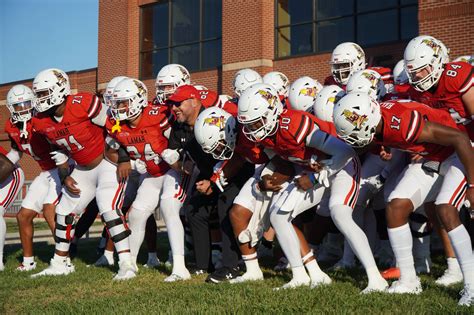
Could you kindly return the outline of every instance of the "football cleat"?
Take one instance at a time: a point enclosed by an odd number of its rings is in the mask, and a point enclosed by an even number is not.
[[[387,292],[393,294],[419,294],[422,292],[422,288],[421,283],[418,277],[417,277],[410,281],[405,281],[403,282],[399,280],[392,283],[392,285],[388,288]]]
[[[474,288],[472,288],[468,285],[465,285],[463,290],[461,290],[460,295],[461,293],[461,297],[458,303],[459,306],[468,306],[474,305]]]
[[[251,273],[247,272],[240,276],[236,277],[236,278],[229,281],[229,282],[233,284],[246,282],[251,281],[257,281],[262,280],[264,279],[263,274],[261,270],[258,271],[260,272],[253,272]]]
[[[311,278],[310,287],[312,289],[322,285],[328,285],[332,283],[332,280],[326,273],[322,272],[320,274],[317,278]]]
[[[400,277],[400,271],[398,267],[392,267],[381,272],[382,277],[387,280],[394,279],[399,279]]]
[[[379,281],[376,283],[369,283],[367,287],[359,293],[364,294],[368,294],[376,292],[384,292],[388,289],[389,285],[388,285],[387,281],[386,281],[382,279],[384,281]]]
[[[155,256],[151,256],[153,257],[149,257],[146,264],[143,266],[146,268],[154,268],[158,267],[161,263],[157,257]]]
[[[286,257],[285,258],[284,256],[280,258],[277,264],[273,269],[274,271],[278,272],[282,272],[286,270],[290,269],[290,265]]]
[[[26,271],[30,271],[36,269],[37,264],[35,263],[37,262],[33,262],[28,264],[21,263],[16,269],[18,271],[22,271],[20,272]]]
[[[310,281],[310,279],[308,275],[306,278],[298,279],[293,278],[292,280],[280,287],[272,289],[275,291],[290,289],[291,289],[303,286],[310,286],[311,279]]]
[[[74,272],[74,267],[72,264],[68,265],[66,261],[63,262],[55,260],[56,259],[51,259],[50,264],[47,268],[40,272],[35,274],[31,275],[31,278],[34,278],[42,276],[53,276],[66,275],[70,273]]]
[[[108,259],[105,255],[102,255],[94,264],[94,266],[99,267],[113,266],[115,264],[114,260],[110,261]]]
[[[164,279],[164,282],[172,282],[183,281],[191,279],[191,275],[190,275],[189,271],[186,270],[186,272],[181,274],[175,273],[173,273],[169,276]]]
[[[446,270],[442,276],[435,281],[435,284],[447,287],[454,284],[459,283],[463,281],[463,276],[461,271],[460,268],[456,268],[458,269],[446,269]]]
[[[212,273],[206,278],[206,282],[213,283],[220,283],[224,281],[228,281],[234,279],[239,276],[241,270],[237,267],[233,268],[223,267],[219,269],[218,269]]]
[[[119,281],[124,280],[132,279],[132,278],[136,277],[136,270],[133,266],[131,262],[126,260],[122,260],[124,261],[119,261],[119,268],[118,273],[114,276],[113,280]]]

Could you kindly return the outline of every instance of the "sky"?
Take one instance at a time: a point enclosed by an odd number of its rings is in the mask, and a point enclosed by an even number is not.
[[[97,67],[98,27],[98,0],[0,0],[0,84],[32,78],[41,70],[52,67],[59,68],[65,71],[80,70]]]

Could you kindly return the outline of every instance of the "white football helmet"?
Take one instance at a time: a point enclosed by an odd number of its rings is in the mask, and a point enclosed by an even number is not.
[[[70,85],[68,76],[63,70],[52,68],[44,70],[37,74],[33,82],[32,89],[36,97],[35,108],[38,112],[44,112],[53,107],[62,104],[71,93]]]
[[[127,78],[118,83],[114,90],[111,100],[111,104],[110,111],[113,118],[120,121],[123,120],[129,120],[134,118],[141,114],[143,108],[147,106],[147,88],[145,84],[137,79]]]
[[[336,85],[330,85],[322,87],[324,88],[319,92],[313,105],[313,112],[316,117],[324,121],[333,122],[333,114],[334,104],[338,102],[345,94],[343,89]]]
[[[394,83],[396,85],[400,85],[405,84],[409,82],[408,76],[406,72],[405,67],[404,60],[402,59],[397,63],[393,69],[393,73]]]
[[[32,113],[34,108],[35,98],[32,90],[28,87],[24,85],[15,85],[9,90],[7,94],[6,105],[10,112],[12,121],[15,122],[24,122],[29,121],[32,117]]]
[[[164,103],[175,91],[178,86],[184,85],[191,84],[189,71],[183,66],[179,64],[170,64],[160,68],[162,69],[158,72],[155,84],[156,90],[156,96],[159,103]]]
[[[292,109],[304,111],[311,111],[314,103],[319,92],[323,87],[318,81],[311,78],[312,77],[304,76],[299,78],[292,83],[290,87],[289,97],[288,98]]]
[[[110,107],[111,105],[111,100],[113,93],[114,90],[118,83],[123,80],[129,78],[125,76],[116,76],[109,81],[107,85],[103,95],[104,101],[105,104]]]
[[[454,62],[464,62],[468,63],[472,65],[474,65],[474,55],[463,55],[465,56],[460,56],[455,59]]]
[[[204,152],[212,154],[213,157],[218,160],[227,160],[232,158],[237,138],[236,119],[230,114],[221,108],[213,106],[206,109],[199,114],[194,125],[194,132],[196,140],[201,146]]]
[[[249,68],[245,68],[247,69],[242,69],[236,72],[234,77],[232,86],[235,94],[240,97],[244,90],[251,86],[252,85],[258,83],[262,83],[263,81],[262,77],[256,71]]]
[[[379,124],[381,117],[380,107],[376,100],[365,93],[350,93],[341,98],[335,105],[333,115],[334,123],[338,136],[353,147],[363,147],[371,143],[375,134],[377,125]]]
[[[269,84],[272,85],[280,96],[288,97],[289,93],[289,81],[287,76],[281,72],[277,71],[273,71],[264,75],[263,79],[263,83]]]
[[[444,70],[444,65],[447,61],[447,57],[446,52],[438,40],[430,36],[419,36],[412,39],[408,44],[405,50],[404,54],[405,68],[411,85],[417,90],[421,92],[427,91],[438,82]],[[426,75],[422,76],[425,71]]]
[[[355,72],[350,78],[347,84],[346,89],[346,93],[360,92],[364,93],[368,93],[369,96],[379,101],[386,94],[386,90],[385,85],[379,73],[373,70],[367,69]]]
[[[283,110],[283,106],[275,89],[270,85],[262,83],[254,84],[243,92],[238,102],[238,120],[243,126],[242,130],[245,136],[250,140],[256,142],[260,141],[267,137],[272,135],[276,132],[279,116]]]
[[[346,85],[351,75],[357,71],[362,70],[366,68],[365,54],[362,48],[358,44],[350,42],[345,42],[340,44],[334,49],[332,53],[330,62],[332,70],[333,77],[335,81],[342,85]]]

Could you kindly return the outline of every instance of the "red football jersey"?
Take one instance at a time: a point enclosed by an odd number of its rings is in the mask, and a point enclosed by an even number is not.
[[[439,161],[443,161],[454,152],[454,148],[430,143],[416,143],[422,131],[426,121],[437,123],[449,127],[456,128],[456,125],[447,112],[440,110],[433,109],[426,105],[414,101],[402,100],[400,101],[389,101],[380,104],[382,117],[383,127],[382,134],[375,137],[375,140],[378,144],[410,152],[419,154],[430,160]]]
[[[134,128],[123,122],[120,125],[121,132],[112,132],[112,129],[116,122],[113,118],[109,117],[106,123],[106,127],[108,134],[118,142],[122,146],[126,149],[132,159],[140,159],[146,163],[148,173],[156,177],[164,175],[169,169],[168,164],[162,160],[160,155],[168,146],[168,140],[162,133],[169,128],[169,118],[166,107],[160,106],[149,106],[143,109],[142,115],[138,125]]]
[[[43,135],[52,143],[68,151],[77,164],[85,166],[104,153],[105,136],[104,129],[90,121],[94,118],[101,112],[102,105],[98,97],[89,93],[77,93],[79,94],[67,96],[66,104],[63,116],[60,122],[44,113],[40,113],[32,119],[33,126],[33,130]]]
[[[470,115],[466,109],[461,98],[464,93],[474,86],[474,68],[469,63],[463,62],[453,62],[445,65],[445,69],[440,78],[434,90],[435,91],[427,91],[423,93],[418,93],[413,95],[413,99],[430,106],[434,108],[443,108],[449,112],[460,130],[468,132],[470,139],[474,141],[474,124]]]
[[[9,135],[10,139],[14,142],[19,150],[33,157],[38,163],[41,169],[44,171],[50,170],[56,167],[55,162],[51,158],[50,153],[52,149],[50,144],[44,136],[38,133],[33,131],[32,122],[28,120],[26,129],[28,133],[28,139],[20,138],[20,134],[21,130],[9,119],[6,123],[5,128],[5,132]]]
[[[279,156],[289,161],[304,165],[307,165],[313,155],[320,156],[321,152],[316,149],[306,146],[306,138],[316,127],[322,131],[332,135],[336,134],[333,126],[324,121],[320,120],[307,112],[297,111],[285,109],[279,118],[277,129],[275,135],[266,138],[258,143],[273,150]]]

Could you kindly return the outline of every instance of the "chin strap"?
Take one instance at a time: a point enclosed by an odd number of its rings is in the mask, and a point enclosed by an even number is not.
[[[113,133],[117,132],[120,133],[121,131],[120,120],[117,119],[114,126],[112,127],[111,132]]]

